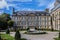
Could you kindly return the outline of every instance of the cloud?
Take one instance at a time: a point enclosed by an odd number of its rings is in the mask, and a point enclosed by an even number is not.
[[[54,5],[54,0],[53,1],[51,0],[39,0],[36,2],[39,2],[38,7],[44,6],[48,7],[46,6],[50,7]]]
[[[53,7],[54,9],[54,2],[50,3],[47,7],[48,8],[51,10]]]
[[[0,3],[0,8],[8,7],[8,6],[5,0],[1,0]]]
[[[16,8],[15,12],[16,11],[44,11],[40,9],[40,10],[39,9],[29,8],[24,8],[16,7]]]
[[[15,10],[18,11],[20,10],[21,11],[33,11],[35,9],[27,8],[22,8],[16,7],[19,8]]]
[[[8,4],[5,0],[1,0],[0,3],[0,9],[7,8],[5,9],[9,10],[9,7],[12,6],[16,6],[13,4]]]
[[[54,4],[55,0],[51,1],[53,0],[39,0],[36,2],[39,2],[38,7],[45,6],[47,7],[45,8],[49,8],[51,10],[54,6]]]
[[[21,2],[31,2],[33,0],[6,0],[12,2],[14,1]]]
[[[12,2],[13,1],[24,2],[29,2],[33,0],[0,0],[0,9],[2,9],[6,8],[8,11],[10,6],[13,7],[17,7],[17,4],[8,3],[7,1]],[[19,5],[20,5],[20,4],[19,3]]]
[[[49,4],[49,1],[45,0],[37,0],[39,1],[36,0],[36,2],[40,3],[38,5],[38,7],[47,5],[48,2]]]
[[[49,4],[47,8],[52,9],[54,6],[54,1],[53,3]]]
[[[43,10],[43,8],[44,6],[46,6],[46,8],[48,8],[50,9],[55,6],[53,6],[53,2],[50,2],[51,0],[50,1],[49,0],[0,0],[0,9],[3,9],[6,8],[6,10],[9,10],[10,11],[10,7],[14,7],[16,9],[16,11],[22,11],[22,10],[25,10],[25,11],[40,11],[40,10]],[[42,7],[41,9],[39,8]],[[28,4],[31,3],[31,4]],[[18,2],[18,3],[17,2]],[[43,7],[42,6],[43,6]]]
[[[22,10],[28,11],[32,11],[34,9],[28,8],[23,8]]]
[[[0,15],[3,14],[3,11],[0,11]]]

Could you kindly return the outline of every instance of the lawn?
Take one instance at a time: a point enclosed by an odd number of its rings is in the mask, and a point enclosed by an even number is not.
[[[8,34],[0,34],[0,36],[1,36],[3,40],[14,40],[16,39]],[[22,38],[19,40],[26,40],[28,39]]]
[[[53,38],[56,40],[60,40],[59,38]]]
[[[2,39],[7,40],[15,40],[14,37],[13,37],[8,34],[0,34],[0,37],[1,35]]]

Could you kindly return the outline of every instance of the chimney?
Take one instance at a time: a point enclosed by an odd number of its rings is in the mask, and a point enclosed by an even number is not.
[[[13,7],[12,11],[13,15],[15,13],[15,9]]]
[[[48,12],[49,14],[49,8],[47,8],[46,7],[45,12]]]

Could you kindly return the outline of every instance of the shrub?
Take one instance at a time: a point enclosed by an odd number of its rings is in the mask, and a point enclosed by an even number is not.
[[[56,40],[60,40],[60,38],[53,38]]]
[[[15,33],[17,29],[15,27],[14,29]]]
[[[59,39],[60,37],[60,30],[59,32]]]
[[[10,34],[10,30],[8,29],[7,28],[6,34]]]
[[[27,28],[27,31],[29,31],[29,28]]]
[[[28,40],[24,38],[21,38],[23,39],[19,39],[22,40]]]
[[[35,29],[36,30],[37,30],[36,26]]]
[[[2,40],[1,36],[0,35],[0,40]]]
[[[20,40],[21,38],[21,33],[20,35],[19,30],[17,30],[15,36],[15,40]]]

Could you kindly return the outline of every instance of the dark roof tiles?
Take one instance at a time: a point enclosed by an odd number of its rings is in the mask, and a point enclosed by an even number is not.
[[[43,15],[47,15],[48,14],[49,16],[49,13],[42,11],[18,11],[14,13],[17,15],[26,16],[27,16],[31,14],[33,14],[37,16]],[[13,13],[13,15],[14,15],[14,14]]]

